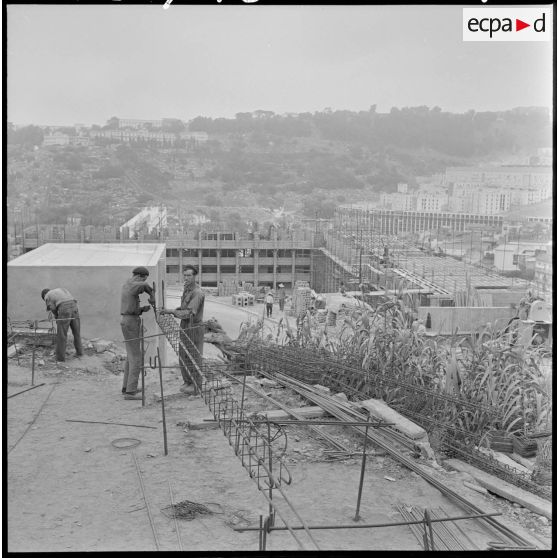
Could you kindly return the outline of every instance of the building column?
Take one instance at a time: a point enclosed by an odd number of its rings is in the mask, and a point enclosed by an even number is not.
[[[293,247],[292,252],[292,260],[291,269],[292,267],[291,274],[291,288],[294,289],[294,287],[296,280],[296,251]],[[311,273],[312,271],[313,267],[311,265]],[[310,252],[313,253],[313,251]]]
[[[183,269],[183,248],[179,246],[178,250],[179,258],[178,277],[178,278],[179,283],[182,277]]]
[[[273,289],[276,290],[277,276],[277,249],[273,249]]]
[[[202,245],[202,232],[200,229],[198,239],[198,283],[201,288],[203,279],[202,274],[202,252],[203,254]]]
[[[239,249],[235,250],[235,281],[237,285],[239,284],[240,276],[240,262]]]
[[[253,251],[254,273],[254,286],[257,287],[259,286],[259,248],[254,247]],[[254,243],[255,246],[260,243],[254,242]]]
[[[221,249],[217,247],[216,251],[217,271],[217,283],[218,285],[221,281]]]

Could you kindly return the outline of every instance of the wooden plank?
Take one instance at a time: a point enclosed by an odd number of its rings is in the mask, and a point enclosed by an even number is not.
[[[515,502],[530,510],[551,520],[552,520],[552,503],[547,501],[540,497],[496,477],[458,459],[449,459],[443,462],[458,471],[469,473],[481,486],[494,493],[513,502]]]
[[[306,407],[289,409],[289,411],[279,410],[272,410],[259,412],[256,414],[266,416],[270,420],[280,420],[292,418],[291,412],[305,419],[316,418],[320,418],[326,416],[327,414],[320,406],[310,406]]]

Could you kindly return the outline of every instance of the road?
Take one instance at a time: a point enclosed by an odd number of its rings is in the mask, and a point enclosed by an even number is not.
[[[273,314],[273,318],[264,318],[264,305],[256,303],[254,306],[245,307],[233,306],[231,300],[230,296],[222,297],[206,296],[204,311],[204,320],[214,317],[220,324],[230,338],[234,340],[238,337],[242,323],[250,323],[255,324],[258,319],[264,319],[264,334],[272,333],[274,338],[281,318],[287,318],[291,327],[296,330],[296,321],[293,317],[287,316],[279,310],[278,304],[274,304]],[[172,287],[166,289],[165,304],[167,308],[175,308],[179,307],[182,290],[178,287]],[[204,349],[204,356],[211,356],[212,352],[210,348],[206,342]]]

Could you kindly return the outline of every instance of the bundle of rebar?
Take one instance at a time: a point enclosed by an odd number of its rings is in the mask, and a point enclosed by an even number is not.
[[[446,550],[451,551],[480,550],[464,532],[456,522],[448,522],[435,522],[431,523],[433,534],[434,549],[440,551]],[[396,504],[395,507],[406,521],[417,521],[423,518],[424,511],[416,507],[402,504]],[[409,527],[419,542],[422,543],[424,539],[424,532],[422,527],[418,524],[409,524]],[[441,519],[448,516],[442,508],[428,510],[430,515],[434,519]]]
[[[426,472],[411,459],[404,455],[395,448],[392,442],[386,438],[382,428],[372,431],[368,431],[367,435],[371,441],[383,449],[394,459],[419,475],[451,499],[471,513],[484,513],[479,508]],[[357,412],[346,404],[325,395],[309,385],[282,374],[267,375],[283,385],[292,389],[310,401],[321,407],[332,415],[344,421],[355,420],[365,421],[366,417],[362,414]],[[491,529],[504,542],[512,544],[519,548],[529,547],[531,545],[526,540],[505,526],[493,517],[488,517],[482,519],[487,528]],[[352,427],[364,434],[362,427],[356,426]]]
[[[411,378],[391,378],[386,374],[372,374],[354,365],[341,360],[334,355],[324,350],[316,350],[291,346],[280,346],[258,341],[246,347],[246,363],[252,369],[262,374],[269,373],[274,380],[280,374],[311,384],[318,383],[333,390],[342,391],[354,401],[361,401],[373,397],[381,398],[382,387],[397,388],[399,394],[409,396],[399,400],[407,403],[392,403],[393,408],[401,414],[420,425],[428,431],[437,430],[441,435],[439,440],[440,448],[451,453],[456,452],[466,456],[468,462],[510,483],[548,499],[553,497],[549,489],[536,483],[510,467],[505,467],[495,460],[488,462],[482,454],[474,449],[480,442],[483,432],[470,432],[458,427],[450,418],[466,413],[480,411],[492,420],[497,420],[502,412],[495,406],[478,404],[453,395],[426,388],[413,382]],[[392,440],[397,434],[390,433]]]

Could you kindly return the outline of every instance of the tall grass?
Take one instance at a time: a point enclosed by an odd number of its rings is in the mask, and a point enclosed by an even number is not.
[[[549,422],[552,412],[552,382],[542,369],[543,357],[541,350],[531,347],[509,346],[509,337],[493,326],[483,327],[465,339],[456,335],[448,338],[428,336],[413,329],[411,314],[400,299],[384,303],[374,310],[363,307],[356,308],[344,317],[342,325],[334,330],[307,313],[298,319],[296,330],[285,320],[281,320],[275,338],[283,344],[328,352],[363,373],[359,389],[368,396],[382,399],[402,412],[426,421],[425,426],[437,423],[478,438],[491,429],[505,430],[510,433],[526,434],[540,429]],[[428,397],[433,392],[439,394],[440,398]]]

